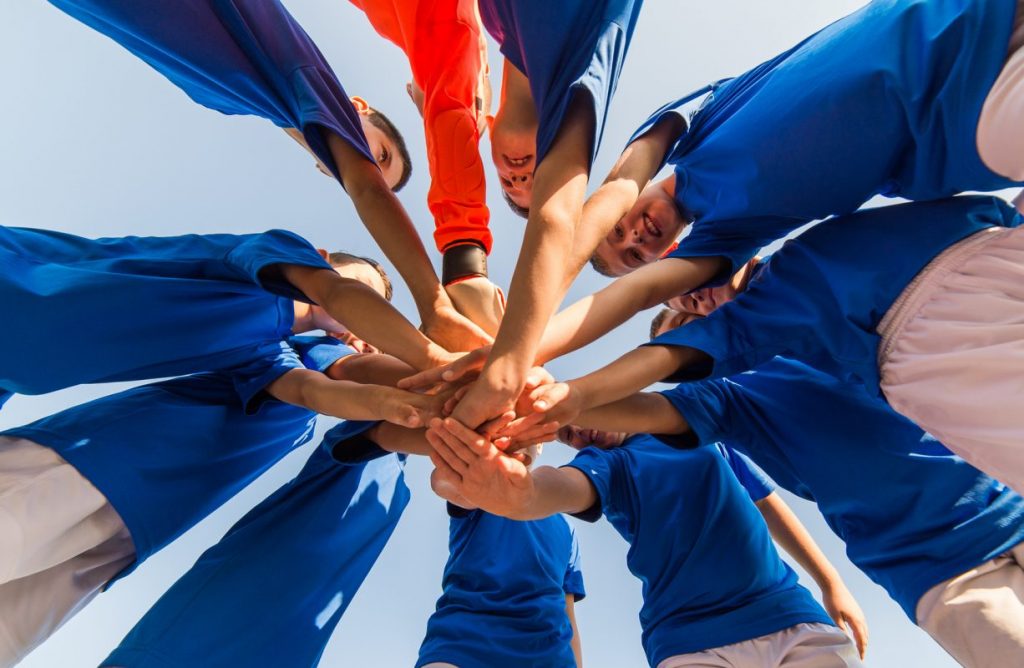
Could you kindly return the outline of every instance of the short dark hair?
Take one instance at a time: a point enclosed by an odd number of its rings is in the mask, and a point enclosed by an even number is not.
[[[529,207],[524,207],[516,203],[504,189],[502,189],[503,198],[509,206],[513,212],[522,218],[528,219],[530,211]]]
[[[369,111],[368,120],[372,125],[382,131],[396,146],[402,165],[402,170],[399,180],[392,189],[395,193],[403,189],[410,179],[412,171],[412,161],[403,135],[389,118],[379,111],[371,107]]]
[[[666,307],[659,311],[654,317],[651,322],[649,337],[652,340],[658,336],[658,331],[664,323],[666,319],[672,315],[673,311],[674,310]]]
[[[596,252],[590,257],[589,261],[592,268],[600,274],[607,277],[616,278],[617,274],[613,271],[608,263]]]
[[[373,259],[368,257],[360,256],[340,251],[328,253],[328,261],[332,267],[338,267],[345,264],[353,262],[361,262],[369,265],[374,268],[381,277],[384,287],[385,292],[384,296],[386,300],[390,302],[393,296],[393,286],[387,273],[380,263]]]

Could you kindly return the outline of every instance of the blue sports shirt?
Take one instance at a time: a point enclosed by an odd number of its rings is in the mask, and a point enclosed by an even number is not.
[[[292,334],[295,299],[308,299],[281,279],[274,265],[289,264],[330,270],[330,266],[304,238],[282,230],[243,235],[218,234],[165,237],[125,237],[92,239],[46,230],[0,227],[0,302],[14,315],[0,331],[0,387],[9,393],[40,394],[84,383],[153,379],[206,371],[230,370],[245,400],[249,385],[265,386],[265,375],[279,368],[298,368],[302,366],[284,339]]]
[[[831,529],[846,543],[849,559],[892,596],[914,622],[919,598],[935,585],[982,564],[1024,541],[1024,498],[955,456],[922,430],[858,386],[847,384],[795,361],[777,357],[752,371],[720,380],[684,384],[662,393],[681,412],[701,444],[721,443],[752,458],[780,485],[800,497],[816,502]]]
[[[687,346],[703,351],[714,361],[710,369],[700,369],[698,373],[720,378],[749,370],[781,354],[850,382],[861,383],[874,395],[881,396],[877,357],[880,338],[875,329],[895,300],[927,264],[948,247],[975,233],[994,227],[1017,227],[1022,217],[1002,199],[989,196],[963,196],[944,200],[888,206],[830,219],[813,227],[783,245],[750,282],[745,292],[708,315],[662,335],[645,345]],[[692,379],[692,374],[685,370],[680,379]]]
[[[500,46],[501,54],[527,77],[537,111],[539,126],[536,141],[536,165],[541,163],[554,142],[574,94],[579,91],[587,93],[594,109],[596,125],[590,156],[591,164],[599,147],[608,111],[642,5],[642,0],[560,0],[554,3],[543,0],[480,0],[479,7],[484,26]]]
[[[1016,0],[877,0],[827,27],[782,54],[729,81],[717,84],[667,158],[676,171],[675,194],[679,207],[695,216],[695,224],[674,255],[678,257],[723,256],[731,263],[730,275],[765,245],[812,220],[853,212],[874,195],[930,201],[971,190],[991,191],[1016,185],[985,167],[976,149],[976,129],[982,105],[1004,64],[1017,4]],[[688,96],[657,111],[637,132],[642,133],[666,113],[676,113]]]
[[[199,104],[225,114],[255,115],[269,120],[279,127],[299,129],[318,159],[339,177],[324,131],[336,134],[375,164],[353,104],[331,68],[307,33],[277,0],[180,0],[170,3],[129,0],[49,0],[54,6],[117,42],[159,72]]]
[[[326,448],[317,447],[298,476],[250,511],[155,603],[102,665],[159,667],[202,666],[208,668],[268,667],[314,668],[344,612],[387,543],[411,496],[403,477],[404,459],[394,454],[350,467],[332,460]]]
[[[711,448],[676,450],[649,435],[632,436],[622,447],[606,450],[584,448],[569,465],[587,476],[598,494],[597,513],[586,513],[593,520],[602,513],[630,545],[626,566],[642,582],[644,603],[640,613],[643,645],[651,668],[672,656],[706,650],[770,634],[800,623],[832,623],[825,611],[797,581],[797,576],[779,557],[764,521],[751,499],[765,492],[760,484],[746,492],[721,451]]]
[[[121,577],[199,522],[294,449],[311,439],[317,415],[304,408],[272,400],[260,400],[255,414],[247,414],[228,374],[201,374],[140,386],[65,410],[22,427],[5,431],[4,435],[27,439],[54,449],[104,495],[123,520],[132,537],[137,559]],[[356,352],[332,338],[296,337],[290,342],[313,369],[323,371],[340,358]]]
[[[578,546],[574,532],[562,515],[522,522],[503,518],[479,510],[467,511],[450,506],[449,557],[442,580],[443,593],[429,620],[416,667],[438,662],[450,663],[463,668],[515,668],[526,666],[537,668],[574,668],[576,664],[571,645],[572,629],[566,610],[566,595],[573,595],[577,601],[585,596]]]

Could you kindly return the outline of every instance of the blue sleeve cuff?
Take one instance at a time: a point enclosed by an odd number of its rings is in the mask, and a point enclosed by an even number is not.
[[[258,413],[265,402],[274,399],[264,390],[271,384],[289,371],[305,368],[296,352],[284,341],[262,345],[254,356],[254,361],[242,367],[229,370],[236,392],[241,400],[246,414],[252,415]]]
[[[259,234],[252,235],[229,252],[225,259],[226,263],[247,280],[259,285],[272,294],[309,303],[309,298],[285,280],[279,271],[269,270],[273,265],[286,264],[305,266],[320,269],[333,270],[331,266],[306,239],[291,232],[275,229]]]
[[[299,356],[303,365],[310,370],[324,372],[339,360],[351,355],[358,354],[355,350],[338,340],[328,336],[293,336],[288,338],[288,343],[295,349]]]
[[[720,447],[729,465],[739,481],[754,502],[761,501],[775,491],[776,487],[769,477],[746,456],[722,444]]]
[[[365,463],[391,454],[369,438],[366,433],[381,422],[375,421],[350,421],[340,423],[325,434],[322,445],[331,457],[340,464],[347,465],[356,465]]]
[[[672,389],[659,392],[679,413],[686,421],[694,438],[682,441],[681,445],[688,447],[707,445],[727,439],[730,433],[726,415],[727,411],[722,397],[706,391],[705,384],[718,381],[707,382],[683,383]],[[659,440],[665,440],[662,436]]]
[[[580,451],[575,458],[563,466],[573,468],[579,471],[588,478],[596,493],[597,499],[591,507],[572,516],[584,521],[592,523],[598,521],[604,513],[604,507],[607,501],[612,482],[610,478],[611,472],[605,464],[601,451],[593,447],[587,447]]]

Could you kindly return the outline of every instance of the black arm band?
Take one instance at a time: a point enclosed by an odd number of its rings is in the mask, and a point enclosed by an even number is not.
[[[487,255],[482,247],[474,243],[467,243],[447,248],[443,253],[442,284],[447,285],[469,277],[479,276],[487,278]]]

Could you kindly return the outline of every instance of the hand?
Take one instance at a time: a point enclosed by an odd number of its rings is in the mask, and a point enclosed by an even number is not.
[[[470,351],[491,343],[492,339],[485,331],[461,314],[449,304],[437,307],[428,317],[424,319],[422,329],[429,338],[442,347],[451,351]]]
[[[859,605],[844,584],[840,583],[822,589],[823,606],[837,626],[853,637],[861,659],[865,658],[868,641],[868,627],[863,613]]]
[[[467,375],[482,369],[491,350],[491,345],[486,345],[460,357],[448,364],[429,369],[403,379],[398,382],[398,388],[416,391],[426,390],[447,383],[451,383],[462,379]]]
[[[458,497],[463,502],[495,514],[512,517],[528,505],[534,491],[532,477],[526,465],[518,459],[505,455],[488,439],[455,420],[450,418],[443,420],[432,420],[426,434],[434,453],[431,458],[437,468],[437,473],[432,476],[432,486],[448,501]]]
[[[521,449],[530,445],[551,440],[559,427],[574,422],[584,407],[583,393],[576,387],[567,383],[553,383],[540,386],[528,394],[531,408],[533,412],[513,421],[497,434],[511,440],[509,451]]]
[[[498,332],[505,309],[506,303],[505,296],[502,290],[485,276],[475,276],[470,278],[465,278],[453,283],[445,285],[445,290],[457,310],[478,325],[493,337]]]
[[[492,385],[482,376],[470,386],[451,411],[452,418],[473,429],[481,428],[483,424],[509,413],[514,413],[519,391]]]
[[[443,406],[448,397],[444,395],[427,395],[419,394],[384,386],[378,386],[376,392],[371,391],[369,397],[379,414],[379,419],[402,427],[411,428],[425,427],[432,418],[439,417]]]

